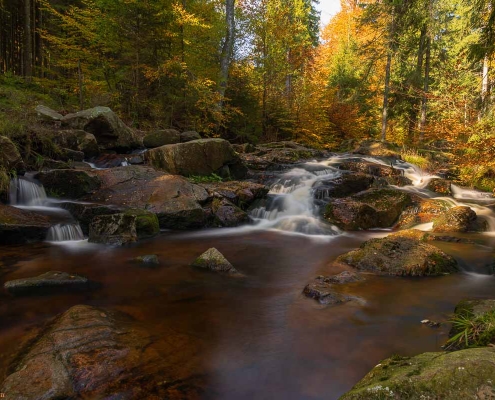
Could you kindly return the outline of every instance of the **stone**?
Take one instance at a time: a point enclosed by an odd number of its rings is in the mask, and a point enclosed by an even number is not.
[[[372,189],[341,199],[333,199],[327,206],[325,213],[325,218],[331,223],[336,225],[340,228],[346,230],[356,230],[376,228],[384,228],[393,226],[405,208],[411,201],[409,194],[398,190],[385,188],[383,189]]]
[[[121,214],[115,214],[111,215],[103,215],[94,217],[89,227],[89,242],[94,243],[99,243],[120,246],[135,242],[136,242],[138,238],[136,230],[136,216]]]
[[[51,196],[59,197],[69,199],[77,199],[94,192],[101,187],[101,182],[98,176],[92,171],[84,170],[63,169],[57,170],[42,172],[36,175],[36,179],[40,181]]]
[[[429,182],[425,188],[429,190],[436,193],[448,196],[452,196],[451,186],[452,182],[449,180],[444,179],[440,178],[434,178],[429,181]]]
[[[429,238],[429,234],[415,229],[411,229],[391,234],[384,238],[368,240],[361,245],[359,249],[348,252],[338,257],[337,262],[354,268],[360,271],[370,272],[376,274],[402,276],[437,276],[457,272],[459,268],[455,259],[445,253],[438,248],[426,242]]]
[[[269,191],[267,186],[248,181],[224,181],[226,182],[201,183],[200,186],[206,189],[212,197],[215,196],[222,197],[234,204],[243,210],[247,209],[257,200],[265,198]]]
[[[0,244],[13,244],[43,241],[51,225],[48,217],[34,212],[0,204]]]
[[[129,209],[124,212],[125,215],[130,216],[134,216],[136,219],[136,232],[139,239],[149,238],[155,236],[160,233],[159,221],[157,216],[155,213],[142,209]]]
[[[397,229],[409,229],[419,224],[430,223],[449,208],[449,204],[445,201],[441,200],[427,199],[414,195],[411,195],[412,202],[403,212],[400,216],[398,221],[394,228]]]
[[[240,225],[249,221],[247,213],[229,201],[225,199],[220,199],[216,198],[212,200],[211,209],[215,217],[215,221],[218,226],[227,227],[235,227]]]
[[[82,276],[65,272],[55,271],[51,271],[35,277],[7,281],[4,285],[5,290],[12,294],[18,295],[35,294],[45,293],[62,289],[66,290],[83,289],[88,288],[90,283],[88,279]]]
[[[433,220],[433,232],[467,232],[471,231],[478,232],[482,232],[487,230],[488,226],[487,222],[479,219],[474,211],[470,207],[464,206],[457,206],[449,209],[443,212],[443,213]]]
[[[0,136],[0,169],[4,169],[7,173],[17,169],[24,167],[24,163],[17,147],[9,138],[4,136]]]
[[[84,152],[70,149],[66,148],[61,149],[63,161],[71,161],[81,162],[83,161],[85,156]]]
[[[324,276],[320,276],[316,278],[304,288],[303,292],[305,296],[317,300],[320,304],[329,305],[342,304],[350,301],[357,300],[357,298],[340,292],[336,289],[336,285],[342,285],[356,282],[364,280],[360,275],[349,271],[344,271],[340,274],[326,277]]]
[[[374,179],[371,175],[360,173],[344,173],[343,175],[335,179],[327,181],[323,181],[315,188],[314,197],[318,200],[328,201],[332,198],[340,198],[355,194],[369,189],[373,183]]]
[[[39,118],[45,121],[54,122],[60,122],[63,117],[63,115],[53,110],[48,107],[42,105],[38,105],[35,109],[36,112],[38,117]]]
[[[428,399],[495,399],[495,348],[476,348],[452,352],[424,353],[414,357],[406,357],[394,356],[381,362],[347,393],[342,396],[340,400],[356,400],[397,399],[405,400]]]
[[[47,324],[34,339],[25,344],[19,353],[7,377],[0,388],[0,393],[8,393],[9,398],[30,400],[53,399],[183,399],[198,400],[203,393],[193,377],[173,365],[183,358],[186,363],[192,356],[185,345],[193,346],[189,341],[171,331],[163,345],[157,346],[156,341],[142,325],[125,314],[115,311],[83,305],[73,307]]]
[[[210,248],[205,252],[198,257],[191,265],[195,267],[207,269],[217,272],[233,273],[237,273],[237,272],[230,262],[215,248]]]
[[[144,156],[148,164],[156,168],[173,174],[187,176],[207,176],[214,173],[223,175],[227,174],[234,179],[241,179],[245,177],[247,173],[247,169],[228,141],[221,139],[203,139],[172,145],[168,145],[149,150]]]
[[[391,165],[386,165],[372,162],[360,159],[351,159],[345,161],[339,165],[339,169],[349,171],[357,172],[378,177],[385,178],[388,184],[400,184],[400,186],[411,185],[413,182],[403,176],[403,171],[399,169],[395,168]]]
[[[143,145],[147,148],[154,148],[159,147],[164,145],[180,143],[181,141],[181,134],[177,130],[173,129],[161,129],[163,130],[158,130],[150,133],[146,135],[143,139]]]
[[[104,204],[100,204],[80,202],[72,202],[69,201],[65,202],[59,203],[60,207],[70,212],[73,217],[79,222],[83,232],[86,234],[89,232],[89,226],[94,217],[100,215],[107,215],[121,213],[124,209],[112,205]]]
[[[97,156],[100,152],[97,140],[94,135],[83,130],[79,129],[80,130],[60,130],[52,131],[49,133],[55,143],[61,147],[66,148],[83,153],[85,158],[91,158]]]
[[[194,131],[187,131],[180,134],[180,143],[181,141],[183,143],[198,140],[203,138],[201,136],[198,132]]]
[[[157,255],[143,255],[145,256],[140,256],[135,258],[135,261],[142,264],[149,266],[158,266],[160,263]]]
[[[101,149],[127,151],[140,147],[141,143],[132,130],[126,126],[120,118],[108,107],[98,107],[82,111],[76,113],[68,114],[61,119],[62,126],[72,129],[83,130],[94,135]]]

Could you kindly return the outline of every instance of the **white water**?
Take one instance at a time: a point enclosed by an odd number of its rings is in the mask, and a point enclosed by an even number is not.
[[[47,198],[46,191],[42,185],[33,181],[22,178],[13,178],[10,183],[10,195],[9,200],[11,205],[36,206],[42,206],[46,202]]]
[[[52,242],[73,241],[77,241],[84,240],[84,235],[80,226],[77,222],[73,224],[58,224],[51,227],[48,232],[46,240]]]

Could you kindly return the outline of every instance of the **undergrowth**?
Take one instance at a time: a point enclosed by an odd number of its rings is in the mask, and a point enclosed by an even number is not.
[[[193,183],[207,183],[222,182],[223,178],[218,175],[214,173],[211,173],[213,174],[207,176],[203,176],[193,175],[189,177],[189,180]]]
[[[472,313],[462,313],[464,314],[454,316],[451,321],[453,326],[453,331],[456,332],[447,342],[445,348],[447,350],[456,350],[464,348],[487,346],[495,340],[495,309],[479,315],[475,315]]]
[[[401,158],[405,161],[411,164],[414,164],[418,166],[423,170],[427,170],[432,166],[430,165],[431,161],[427,156],[422,155],[417,151],[419,150],[411,149],[403,149],[401,152]]]

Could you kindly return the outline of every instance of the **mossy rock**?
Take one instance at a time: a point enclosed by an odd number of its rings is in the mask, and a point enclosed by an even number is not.
[[[449,205],[446,201],[440,200],[426,199],[413,195],[412,197],[412,202],[404,211],[400,216],[399,220],[395,227],[397,229],[409,229],[416,225],[431,222],[441,214],[449,209]]]
[[[465,206],[457,206],[459,207],[454,207],[446,211],[433,221],[433,232],[467,232],[471,231],[478,232],[482,232],[487,230],[488,226],[487,222],[478,218],[476,213],[469,207]]]
[[[395,356],[383,361],[374,368],[349,392],[341,397],[340,400],[378,400],[387,399],[408,400],[431,399],[495,399],[495,348],[476,348],[447,353],[425,353],[411,358]]]
[[[23,167],[23,161],[18,149],[14,143],[8,138],[4,136],[0,136],[0,168],[8,172],[18,169]]]
[[[132,216],[136,216],[136,231],[139,239],[141,239],[155,236],[160,233],[159,221],[157,215],[151,212],[145,210],[139,209],[129,209],[124,212],[124,215]]]
[[[453,258],[434,246],[426,243],[430,235],[421,231],[412,229],[392,234],[384,238],[368,240],[362,244],[360,248],[339,256],[337,261],[362,271],[370,272],[378,274],[401,276],[434,276],[457,272],[458,268],[457,262]]]
[[[39,173],[36,177],[44,186],[48,193],[57,197],[72,199],[77,199],[98,190],[101,186],[101,180],[93,172],[89,171],[66,169],[62,169]]]
[[[222,253],[215,248],[210,248],[205,252],[198,257],[191,265],[195,267],[206,269],[217,272],[230,273],[237,274],[237,272],[230,262],[224,257]]]
[[[429,182],[425,188],[429,190],[439,194],[450,196],[452,195],[451,186],[452,182],[449,180],[444,179],[440,178],[434,178],[429,181]]]
[[[154,132],[148,134],[144,137],[143,141],[143,145],[147,148],[154,148],[159,147],[164,145],[180,143],[181,141],[181,137],[180,133],[176,130],[172,129],[164,129],[162,130],[158,130]]]

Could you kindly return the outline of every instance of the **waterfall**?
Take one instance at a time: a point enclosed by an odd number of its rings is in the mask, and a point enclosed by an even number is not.
[[[25,206],[42,205],[46,201],[47,197],[44,187],[42,185],[30,180],[21,177],[12,179],[10,183],[10,194],[9,198],[10,204],[15,205],[27,205]]]
[[[51,227],[48,232],[46,240],[51,242],[72,241],[84,240],[84,235],[80,226],[78,223],[68,223],[66,224],[58,224]]]

